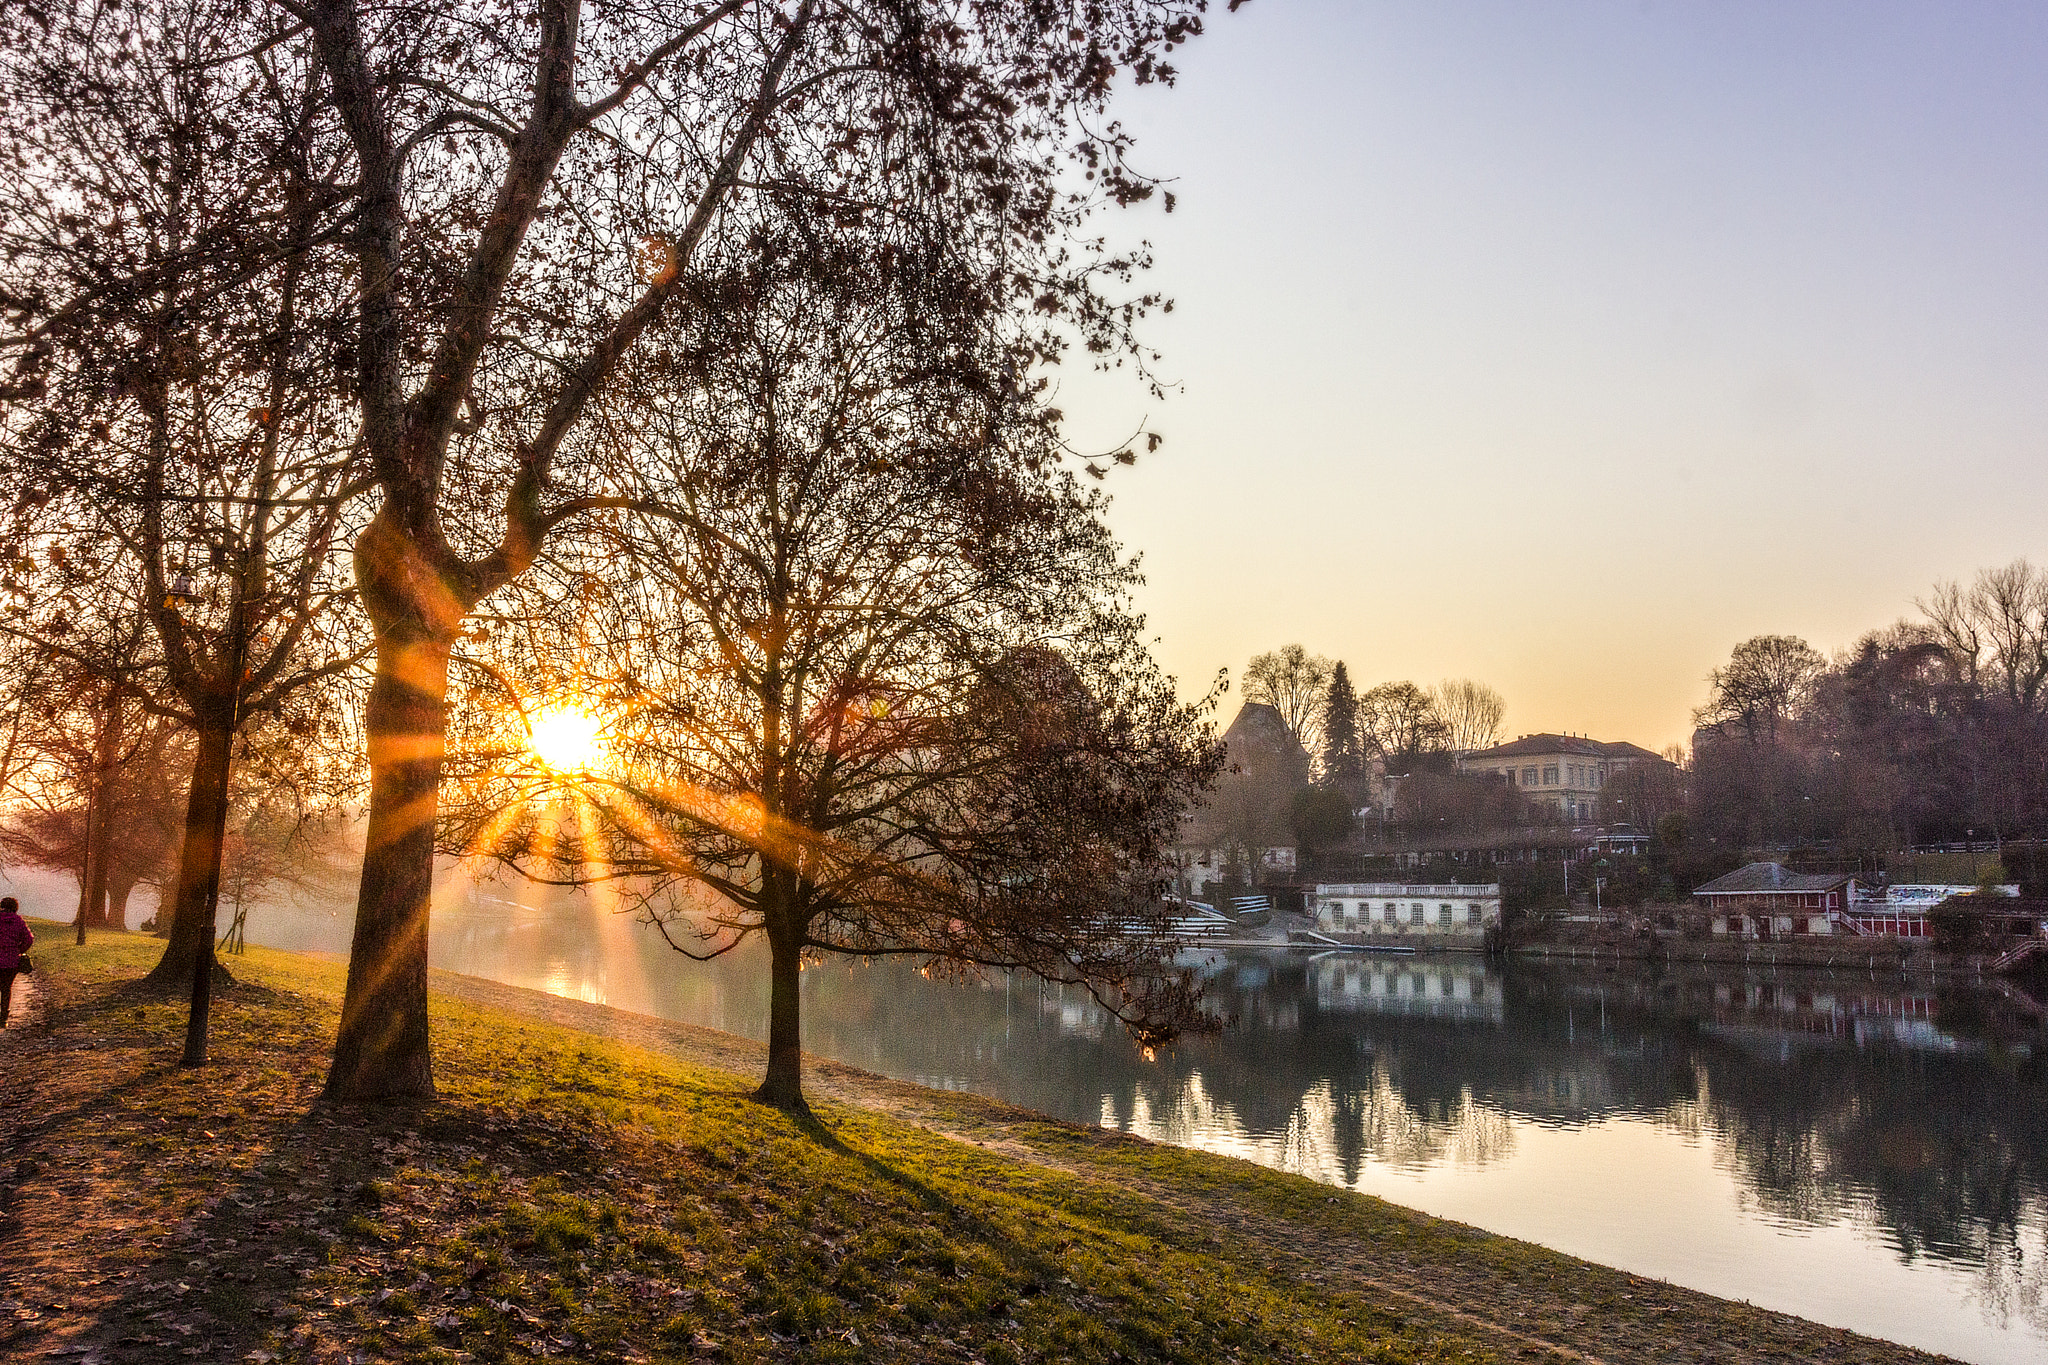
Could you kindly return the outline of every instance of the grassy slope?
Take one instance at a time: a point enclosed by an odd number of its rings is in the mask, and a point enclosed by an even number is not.
[[[20,1189],[0,1206],[1,1299],[21,1306],[0,1319],[0,1356],[96,1345],[107,1362],[195,1352],[207,1359],[521,1360],[551,1356],[598,1360],[1240,1361],[1455,1361],[1511,1358],[1908,1360],[1914,1353],[1634,1278],[1228,1159],[1115,1138],[986,1102],[875,1083],[922,1123],[874,1108],[825,1102],[811,1127],[748,1101],[742,1076],[443,994],[436,997],[438,1102],[344,1111],[314,1103],[341,986],[338,966],[256,949],[233,964],[243,982],[216,1005],[215,1064],[197,1073],[174,1068],[183,1006],[126,990],[160,948],[154,940],[106,934],[81,951],[48,935],[36,954],[54,1001],[49,1032],[8,1037],[0,1118]]]

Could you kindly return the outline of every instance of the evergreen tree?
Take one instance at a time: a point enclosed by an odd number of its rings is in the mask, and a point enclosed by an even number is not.
[[[1322,704],[1322,725],[1324,740],[1320,760],[1322,783],[1355,799],[1363,794],[1366,780],[1365,753],[1359,725],[1357,696],[1348,676],[1346,665],[1340,661],[1334,665]]]

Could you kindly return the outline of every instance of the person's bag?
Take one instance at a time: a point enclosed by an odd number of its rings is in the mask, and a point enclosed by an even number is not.
[[[24,975],[33,974],[34,968],[31,960],[26,954],[20,957],[18,964],[18,972]]]

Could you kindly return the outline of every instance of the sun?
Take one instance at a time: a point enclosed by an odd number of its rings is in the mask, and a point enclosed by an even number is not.
[[[529,723],[529,746],[545,767],[562,772],[586,772],[602,764],[607,754],[601,735],[603,726],[600,719],[580,707],[564,705],[545,708],[535,713]]]

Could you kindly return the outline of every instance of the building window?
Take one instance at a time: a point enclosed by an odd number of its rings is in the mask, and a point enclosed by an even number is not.
[[[1558,784],[1559,768],[1555,765],[1544,766],[1542,781],[1545,786],[1553,786]]]
[[[1483,914],[1482,907],[1478,904],[1472,904],[1468,906],[1467,919],[1468,925],[1475,927],[1480,926],[1483,921]]]
[[[1453,910],[1452,906],[1448,904],[1440,904],[1438,912],[1438,923],[1440,928],[1448,929],[1452,926]]]
[[[1536,767],[1531,766],[1522,768],[1522,786],[1536,786],[1538,779],[1538,771]]]
[[[1423,903],[1411,903],[1411,922],[1415,925],[1420,926],[1424,924],[1425,909]]]

